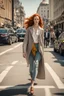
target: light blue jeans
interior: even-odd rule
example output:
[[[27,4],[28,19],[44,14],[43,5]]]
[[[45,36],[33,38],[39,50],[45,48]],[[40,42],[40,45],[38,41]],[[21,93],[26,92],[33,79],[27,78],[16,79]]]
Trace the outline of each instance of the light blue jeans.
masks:
[[[38,68],[40,59],[41,59],[41,55],[39,51],[39,45],[38,44],[34,45],[36,46],[37,50],[35,57],[33,55],[31,51],[29,58],[30,66],[30,75],[33,81],[34,80],[35,80],[37,76],[38,72]]]

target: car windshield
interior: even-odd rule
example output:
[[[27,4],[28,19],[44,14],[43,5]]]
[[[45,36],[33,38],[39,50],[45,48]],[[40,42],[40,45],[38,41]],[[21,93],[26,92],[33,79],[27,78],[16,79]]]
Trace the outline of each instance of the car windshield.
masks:
[[[59,36],[59,38],[63,39],[64,37],[64,32],[60,34],[62,35]]]
[[[26,32],[26,30],[24,29],[17,29],[17,31],[15,32],[19,33]]]
[[[0,29],[0,33],[7,33],[7,30],[5,29]]]

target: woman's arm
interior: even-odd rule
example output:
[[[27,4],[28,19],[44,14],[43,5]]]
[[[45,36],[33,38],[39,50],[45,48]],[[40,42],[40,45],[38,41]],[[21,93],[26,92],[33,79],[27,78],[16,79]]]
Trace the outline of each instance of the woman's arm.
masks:
[[[26,54],[26,50],[28,42],[28,37],[29,29],[27,29],[26,32],[23,44],[23,53]]]
[[[44,29],[42,29],[40,35],[40,43],[43,53],[44,51]]]
[[[44,30],[42,28],[40,35],[40,42],[42,47],[44,48]]]

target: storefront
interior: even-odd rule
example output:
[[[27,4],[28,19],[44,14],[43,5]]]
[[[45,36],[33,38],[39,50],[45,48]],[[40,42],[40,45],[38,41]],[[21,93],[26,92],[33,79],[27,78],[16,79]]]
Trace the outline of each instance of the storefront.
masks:
[[[53,21],[54,23],[54,29],[62,28],[60,29],[64,30],[64,11],[63,11],[60,17]]]

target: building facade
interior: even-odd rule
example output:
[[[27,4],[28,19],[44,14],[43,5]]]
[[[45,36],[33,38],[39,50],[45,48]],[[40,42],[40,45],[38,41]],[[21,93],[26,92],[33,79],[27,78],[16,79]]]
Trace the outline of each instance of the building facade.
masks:
[[[48,23],[49,19],[49,4],[44,1],[46,0],[43,0],[40,4],[37,10],[37,12],[41,17],[44,21],[45,25]]]
[[[50,20],[56,29],[57,28],[62,28],[60,29],[64,30],[64,0],[49,0],[49,4],[50,16]]]
[[[25,13],[24,8],[22,4],[22,3],[19,2],[19,0],[14,0],[14,20],[16,24],[17,25],[21,25],[19,26],[23,27],[25,17]]]
[[[53,4],[54,6],[53,2],[54,4],[53,0],[49,0],[49,20],[52,21],[53,19],[53,13],[54,15],[53,9],[54,11]]]
[[[0,23],[4,23],[9,22],[9,24],[12,20],[12,0],[0,0]]]

